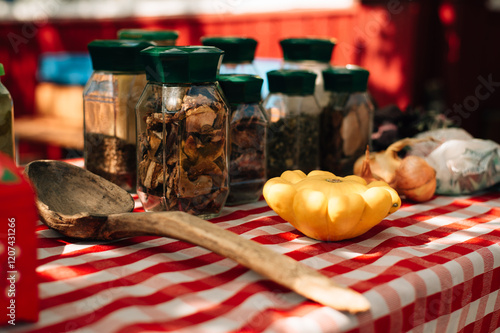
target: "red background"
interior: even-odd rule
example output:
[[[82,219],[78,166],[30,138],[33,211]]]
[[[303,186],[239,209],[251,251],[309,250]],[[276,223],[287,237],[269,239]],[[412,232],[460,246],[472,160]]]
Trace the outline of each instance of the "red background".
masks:
[[[426,88],[431,79],[442,87],[440,97],[446,108],[451,109],[454,104],[462,105],[468,96],[474,96],[475,90],[480,83],[477,77],[492,75],[493,81],[500,82],[497,40],[500,26],[500,13],[488,11],[482,1],[367,1],[348,10],[288,12],[239,15],[212,15],[177,17],[82,20],[53,20],[37,22],[0,22],[0,60],[7,72],[1,81],[9,88],[14,100],[16,117],[33,114],[37,64],[40,54],[46,52],[69,51],[86,51],[86,46],[90,41],[100,38],[116,38],[117,31],[122,28],[155,28],[174,29],[179,31],[178,45],[200,45],[200,37],[207,35],[235,35],[252,37],[258,40],[257,57],[282,58],[279,40],[286,37],[307,36],[334,37],[337,41],[332,61],[334,65],[357,64],[370,70],[369,89],[380,107],[394,103],[404,110],[408,106],[420,105],[428,107],[429,95]],[[497,129],[500,124],[500,93],[495,91],[485,100],[481,100],[477,108],[463,117],[461,125],[476,137],[489,138],[500,142],[500,135]]]

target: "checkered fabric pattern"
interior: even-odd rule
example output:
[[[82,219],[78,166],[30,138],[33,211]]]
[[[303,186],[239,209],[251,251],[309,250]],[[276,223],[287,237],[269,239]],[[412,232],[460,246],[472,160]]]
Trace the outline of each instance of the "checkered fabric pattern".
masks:
[[[224,208],[222,216],[210,221],[245,238],[251,239],[314,268],[335,281],[364,294],[371,304],[371,311],[356,315],[340,312],[308,300],[230,260],[196,246],[170,238],[137,237],[110,242],[74,242],[43,226],[38,227],[38,269],[41,313],[39,323],[15,327],[11,332],[154,332],[169,331],[194,333],[226,332],[307,333],[336,332],[491,332],[500,327],[500,192],[491,191],[479,195],[459,197],[438,196],[429,202],[418,204],[404,203],[401,209],[358,238],[339,242],[321,242],[306,237],[276,215],[263,200],[250,204]]]

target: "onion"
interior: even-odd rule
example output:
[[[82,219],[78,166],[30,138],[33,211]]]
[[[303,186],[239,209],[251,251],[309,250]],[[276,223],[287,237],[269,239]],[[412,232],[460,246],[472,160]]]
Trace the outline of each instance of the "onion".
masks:
[[[436,172],[423,158],[416,156],[408,156],[403,158],[395,173],[395,188],[398,193],[411,200],[419,202],[429,201],[434,195],[436,187]]]
[[[365,156],[358,159],[354,166],[354,174],[363,177],[366,181],[380,180],[384,181],[392,187],[402,196],[407,199],[418,202],[422,202],[430,200],[434,195],[436,187],[436,172],[423,158],[416,156],[407,156],[402,159],[398,156],[398,152],[405,147],[418,142],[433,140],[429,138],[423,139],[415,139],[407,138],[398,141],[392,144],[384,151],[370,154],[368,147]]]

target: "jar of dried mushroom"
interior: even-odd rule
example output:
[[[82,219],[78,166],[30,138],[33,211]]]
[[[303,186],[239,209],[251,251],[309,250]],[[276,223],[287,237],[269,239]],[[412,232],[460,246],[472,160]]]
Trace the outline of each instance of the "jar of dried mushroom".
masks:
[[[136,107],[138,138],[137,160],[138,164],[138,181],[137,192],[146,211],[184,211],[207,219],[219,215],[226,201],[228,194],[228,122],[229,108],[217,82],[217,74],[223,51],[210,46],[186,46],[182,47],[159,47],[149,48],[141,52],[147,71],[148,83]]]
[[[257,72],[253,64],[253,62],[257,45],[257,41],[253,38],[237,37],[203,37],[201,40],[203,45],[216,47],[224,51],[224,54],[220,68],[220,74],[242,74],[257,75]]]
[[[364,154],[367,145],[371,145],[371,136],[373,123],[374,107],[366,91],[369,73],[366,69],[353,65],[344,67],[335,67],[323,72],[325,88],[329,95],[329,103],[322,109],[321,146],[321,168],[342,176],[352,174],[354,163],[358,157]]]
[[[306,173],[319,168],[319,142],[320,108],[314,95],[316,73],[300,70],[275,70],[267,73],[269,88],[269,93],[264,102],[264,106],[269,123],[267,145],[268,149],[267,168],[268,178],[280,176],[282,172],[292,169],[299,169]]]
[[[0,151],[6,154],[13,159],[15,159],[14,136],[14,132],[13,123],[14,119],[13,112],[13,105],[11,96],[9,92],[5,86],[0,82]],[[5,75],[3,64],[0,63],[0,76]]]
[[[160,46],[171,46],[176,44],[177,39],[179,35],[177,31],[173,30],[159,30],[137,29],[120,29],[117,34],[119,39],[142,40],[151,42],[155,45]]]
[[[84,155],[85,167],[90,171],[103,177],[130,192],[135,192],[136,180],[136,129],[135,106],[146,84],[146,77],[139,51],[153,44],[144,41],[124,40],[95,40],[88,44],[88,48],[94,70],[84,89],[83,95],[84,105]]]
[[[317,74],[316,80],[315,95],[320,106],[323,107],[328,103],[328,97],[325,93],[323,85],[322,71],[331,67],[330,63],[334,48],[336,44],[335,39],[319,38],[288,38],[280,41],[280,45],[282,49],[284,62],[283,63],[283,69],[298,69],[311,71]]]
[[[227,204],[239,204],[257,201],[261,197],[263,186],[267,179],[266,174],[266,150],[267,120],[261,102],[261,91],[263,79],[257,76],[249,75],[230,74],[219,76],[218,80],[225,95],[230,104],[231,110],[229,125],[230,149],[230,166],[229,170],[230,188]]]

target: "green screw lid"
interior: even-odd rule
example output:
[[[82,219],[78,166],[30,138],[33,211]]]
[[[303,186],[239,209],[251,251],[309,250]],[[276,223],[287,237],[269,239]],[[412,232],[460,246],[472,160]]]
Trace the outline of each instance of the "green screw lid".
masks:
[[[235,37],[203,37],[201,41],[203,45],[216,47],[224,51],[223,63],[240,63],[251,62],[254,60],[257,44],[256,40],[251,38]]]
[[[330,62],[334,47],[336,43],[334,39],[304,38],[288,38],[280,41],[280,43],[283,53],[284,60],[291,61],[300,61],[309,60],[327,63]]]
[[[263,83],[263,79],[260,77],[255,75],[233,74],[226,74],[224,75],[219,75],[218,78],[219,83],[227,99],[231,104],[250,103],[257,103],[261,101],[261,90]]]
[[[361,67],[356,65],[347,65],[346,68],[351,72],[353,76],[352,81],[352,87],[351,91],[354,92],[360,92],[367,91],[368,79],[369,75],[369,71],[364,68]]]
[[[153,45],[152,43],[146,41],[132,40],[94,40],[87,45],[92,62],[93,70],[113,71],[142,72],[145,70],[144,69],[139,52],[143,49]]]
[[[348,69],[344,67],[340,67],[335,66],[335,67],[327,69],[322,72],[324,84],[324,88],[326,91],[339,92],[350,92],[352,88],[353,80],[353,73]]]
[[[122,29],[118,31],[117,35],[119,39],[137,39],[150,41],[167,40],[172,40],[174,41],[178,39],[179,33],[174,30],[159,30],[137,29]]]
[[[150,81],[166,83],[185,83],[208,82],[213,82],[217,81],[217,75],[218,71],[224,51],[214,47],[208,46],[165,46],[163,47],[150,47],[140,52],[142,57],[146,71],[147,79]]]
[[[5,74],[4,68],[2,63],[0,63],[0,76],[6,75]]]
[[[269,88],[270,93],[282,93],[290,95],[296,95],[305,96],[314,94],[315,88],[315,82],[317,75],[313,72],[302,70],[274,70],[267,73]]]

